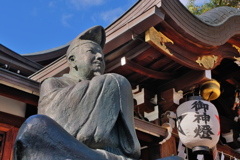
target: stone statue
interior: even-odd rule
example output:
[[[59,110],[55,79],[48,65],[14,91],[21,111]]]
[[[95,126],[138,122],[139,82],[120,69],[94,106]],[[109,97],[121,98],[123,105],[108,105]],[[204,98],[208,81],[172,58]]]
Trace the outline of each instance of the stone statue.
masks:
[[[67,60],[70,70],[68,74],[58,77],[47,78],[41,85],[40,96],[38,110],[38,114],[31,117],[26,120],[20,129],[14,147],[14,160],[60,160],[64,159],[71,160],[104,160],[108,159],[115,160],[127,160],[138,159],[140,155],[140,146],[135,133],[133,117],[133,100],[130,83],[122,76],[117,74],[103,74],[105,67],[104,56],[102,49],[105,43],[105,30],[100,26],[96,26],[84,32],[71,42],[66,55]]]

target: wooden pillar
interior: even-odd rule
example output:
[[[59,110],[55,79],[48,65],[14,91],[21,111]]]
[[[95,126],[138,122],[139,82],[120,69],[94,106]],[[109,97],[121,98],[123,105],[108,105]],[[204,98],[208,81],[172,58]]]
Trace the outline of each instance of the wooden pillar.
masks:
[[[2,146],[2,152],[0,156],[0,159],[5,160],[12,160],[13,158],[13,148],[16,137],[19,129],[22,124],[25,120],[25,118],[20,117],[6,113],[2,112],[0,112],[0,133],[3,135],[1,144]]]
[[[168,157],[168,156],[177,155],[177,153],[176,142],[175,137],[172,136],[172,137],[160,146],[160,154],[161,158]]]
[[[0,159],[2,158],[4,160],[11,160],[12,158],[13,150],[13,146],[18,132],[18,128],[14,127],[15,126],[0,123],[0,131],[5,134],[2,144],[3,146],[3,150],[2,157],[0,157]]]

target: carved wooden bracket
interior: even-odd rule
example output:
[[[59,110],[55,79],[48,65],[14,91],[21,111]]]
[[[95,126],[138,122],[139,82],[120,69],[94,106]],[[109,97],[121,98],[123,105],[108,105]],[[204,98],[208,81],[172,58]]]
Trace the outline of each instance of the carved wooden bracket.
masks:
[[[167,111],[175,111],[176,109],[179,104],[178,102],[178,104],[174,101],[176,101],[174,94],[177,94],[174,92],[176,92],[174,88],[171,88],[163,92],[161,92],[161,98],[158,103],[160,108],[161,114]]]
[[[150,112],[154,111],[154,106],[156,106],[156,104],[151,103],[151,100],[153,96],[151,92],[150,91],[145,89],[146,88],[140,88],[138,84],[136,87],[137,88],[132,90],[133,96],[133,97],[135,100],[135,104],[134,108],[136,112],[136,113],[141,114],[143,114],[145,112],[149,113]],[[140,115],[142,116],[144,115]]]
[[[157,49],[160,49],[167,53],[167,54],[172,55],[166,46],[165,43],[170,43],[174,44],[174,42],[166,36],[160,32],[159,32],[153,27],[150,28],[150,29],[146,31],[145,36],[145,41]]]

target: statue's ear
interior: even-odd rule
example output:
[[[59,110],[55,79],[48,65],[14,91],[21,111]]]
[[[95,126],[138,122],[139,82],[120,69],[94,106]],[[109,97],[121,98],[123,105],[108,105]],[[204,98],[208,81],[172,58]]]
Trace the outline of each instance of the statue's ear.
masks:
[[[68,57],[68,62],[70,67],[75,68],[76,65],[75,61],[75,57],[76,56],[72,55]]]
[[[74,55],[70,55],[72,56],[69,56],[68,60],[71,62],[75,60],[75,56]]]

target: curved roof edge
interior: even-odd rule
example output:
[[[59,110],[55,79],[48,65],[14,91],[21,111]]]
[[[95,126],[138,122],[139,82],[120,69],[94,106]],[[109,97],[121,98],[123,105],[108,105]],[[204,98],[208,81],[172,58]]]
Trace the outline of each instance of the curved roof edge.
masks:
[[[240,13],[234,9],[227,9],[226,7],[218,8],[213,9],[199,17],[194,15],[184,6],[177,0],[162,0],[162,4],[160,8],[171,18],[169,19],[165,19],[166,22],[173,23],[177,24],[178,27],[174,26],[176,31],[180,28],[185,32],[192,37],[191,39],[206,45],[211,46],[219,46],[225,43],[232,37],[235,35],[240,34]],[[206,21],[206,19],[213,19],[210,21]],[[213,25],[212,21],[216,21]]]
[[[24,56],[18,54],[5,46],[1,44],[0,45],[0,61],[2,65],[6,65],[6,67],[3,67],[14,72],[20,71],[19,72],[23,75],[29,75],[35,72],[43,67],[43,66],[33,61],[28,59],[29,58],[23,57]]]
[[[71,44],[71,41],[67,43],[67,44],[56,47],[49,49],[37,52],[22,54],[23,57],[26,57],[31,59],[32,56],[44,55],[45,54],[51,53],[57,51],[58,51],[67,47]],[[132,7],[133,9],[135,5],[136,6],[141,0],[138,1],[130,8],[117,19],[111,24],[104,29],[107,30],[108,30],[108,28],[110,29],[113,25],[113,24],[117,23],[118,20],[124,17],[127,13],[131,11]]]
[[[133,36],[141,34],[151,27],[163,23],[167,24],[175,32],[183,37],[188,41],[198,46],[207,47],[211,47],[220,46],[228,41],[235,35],[240,34],[240,15],[237,11],[236,13],[231,10],[231,14],[227,14],[219,23],[213,25],[208,22],[204,21],[204,18],[201,19],[193,14],[178,0],[143,0],[139,1],[125,13],[113,23],[106,28],[106,33],[107,39],[104,51],[106,58],[110,56],[113,50],[131,40]],[[65,54],[68,47],[71,42],[68,43],[68,44],[48,50],[24,55],[25,56],[30,59],[37,62],[48,62],[48,64]],[[208,13],[201,15],[207,17],[212,15],[209,11]],[[226,9],[222,9],[220,13],[225,12]],[[214,11],[215,14],[220,12],[219,11]]]
[[[161,2],[161,0],[152,0],[148,1],[144,0],[139,0],[129,9],[120,17],[107,27],[105,28],[107,39],[106,46],[104,50],[104,54],[112,50],[114,46],[116,46],[117,45],[112,46],[112,43],[108,45],[109,40],[110,41],[114,41],[115,38],[122,34],[122,30],[126,30],[123,32],[127,32],[130,31],[129,24],[131,22],[142,14],[149,11],[150,15],[151,16],[156,13],[156,9],[152,11],[148,10],[152,8],[155,6],[159,6]],[[30,59],[43,65],[51,59],[51,61],[55,60],[65,54],[71,42],[70,42],[65,45],[60,46],[52,49],[26,54],[21,55],[25,57],[26,57]],[[121,44],[116,44],[120,46],[128,40],[125,38],[124,37],[124,42],[121,42]],[[157,22],[154,19],[154,23],[149,23],[149,25],[156,25]],[[132,32],[128,35],[128,39],[130,34],[132,35]],[[119,30],[121,30],[121,33],[119,33]],[[140,19],[136,20],[139,21],[139,20]],[[131,40],[131,35],[130,38]]]
[[[235,16],[240,16],[240,11],[239,9],[225,6],[221,6],[223,7],[218,7],[208,11],[198,16],[199,19],[205,23],[206,23],[213,26],[218,26],[226,22],[230,17]]]
[[[46,50],[38,52],[31,53],[25,54],[22,55],[22,56],[34,61],[43,65],[47,62],[45,61],[49,62],[50,60],[50,62],[57,59],[65,54],[71,42],[70,42],[66,44],[61,46]]]
[[[71,42],[70,40],[70,42],[64,45],[61,45],[61,46],[50,49],[45,50],[37,52],[30,53],[24,54],[21,55],[25,57],[30,57],[31,56],[45,54],[57,51],[57,50],[61,50],[62,49],[69,46]]]

